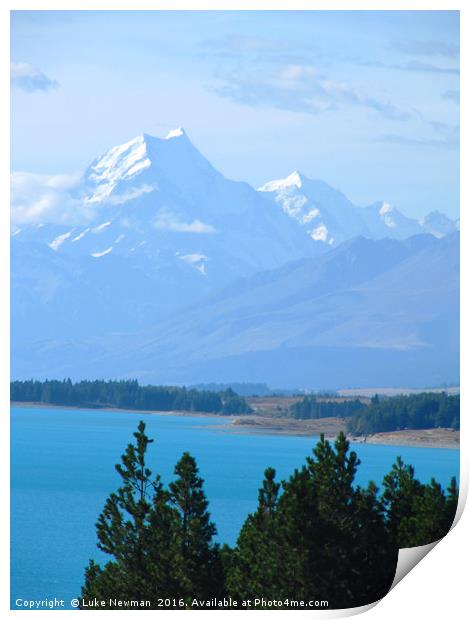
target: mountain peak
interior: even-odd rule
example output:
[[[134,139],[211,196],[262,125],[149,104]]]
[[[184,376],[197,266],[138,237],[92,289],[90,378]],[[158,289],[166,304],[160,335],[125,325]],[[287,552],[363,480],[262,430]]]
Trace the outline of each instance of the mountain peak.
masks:
[[[94,161],[85,174],[85,183],[90,191],[86,202],[99,204],[108,200],[120,183],[139,183],[148,186],[156,186],[169,181],[180,189],[192,193],[198,187],[207,185],[209,176],[213,179],[221,176],[190,141],[184,129],[180,127],[168,132],[165,137],[156,137],[146,133],[142,133],[125,143],[111,148],[103,155]]]
[[[395,210],[390,203],[383,201],[379,209],[379,213],[381,216],[385,216],[387,214],[391,213]]]
[[[271,192],[296,186],[297,188],[301,188],[305,178],[299,171],[295,171],[285,178],[271,181],[260,187],[258,191]]]
[[[458,220],[453,220],[443,213],[435,209],[420,220],[420,225],[428,232],[438,237],[441,237],[455,232],[459,230],[459,224]]]
[[[165,138],[167,140],[180,137],[187,137],[187,135],[185,131],[182,127],[179,127],[169,131]]]

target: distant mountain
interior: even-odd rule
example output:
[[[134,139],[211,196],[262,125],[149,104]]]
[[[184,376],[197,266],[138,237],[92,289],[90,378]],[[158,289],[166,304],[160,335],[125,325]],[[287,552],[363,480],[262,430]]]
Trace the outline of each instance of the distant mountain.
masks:
[[[423,218],[420,222],[420,224],[425,231],[437,237],[441,237],[459,230],[459,220],[455,221],[451,220],[444,214],[437,211],[433,211]]]
[[[13,357],[13,377],[29,376],[39,369],[42,376],[135,376],[143,381],[184,383],[265,382],[271,385],[316,389],[382,385],[423,387],[459,380],[459,234],[442,238],[422,234],[405,240],[355,238],[315,258],[304,258],[235,282],[196,306],[191,306],[143,332],[84,340],[37,343],[28,358],[20,349]]]
[[[409,219],[385,202],[359,208],[331,186],[296,173],[282,180],[268,183],[257,191],[247,184],[226,179],[193,145],[181,128],[161,139],[144,134],[111,149],[93,161],[72,189],[56,219],[13,223],[11,241],[11,320],[13,377],[114,377],[135,376],[144,381],[188,383],[267,383],[272,387],[321,388],[375,385],[416,385],[458,381],[456,327],[458,283],[458,225],[436,211],[420,221]]]
[[[13,341],[29,342],[37,337],[66,338],[142,328],[234,279],[279,266],[295,257],[312,256],[320,251],[288,217],[247,184],[228,180],[211,165],[193,145],[183,130],[174,130],[161,140],[144,134],[123,145],[114,147],[90,165],[70,197],[76,211],[74,225],[70,226],[39,222],[14,227],[11,240],[12,254],[12,323]]]
[[[275,204],[280,206],[282,210],[301,226],[314,241],[333,246],[359,235],[375,239],[387,237],[398,239],[404,239],[410,236],[428,232],[438,237],[449,234],[458,230],[457,222],[451,220],[443,214],[436,211],[430,214],[420,221],[406,217],[398,210],[386,202],[378,202],[364,208],[352,204],[345,195],[322,181],[310,179],[296,171],[284,179],[269,182],[257,190],[271,197]]]
[[[86,171],[80,184],[74,189],[73,198],[82,205],[83,225],[65,226],[40,225],[15,230],[15,241],[30,241],[46,243],[54,251],[63,255],[92,257],[97,262],[111,256],[123,256],[135,263],[150,261],[146,268],[157,270],[181,264],[200,281],[206,278],[223,281],[282,264],[288,260],[313,253],[311,246],[290,220],[273,208],[266,198],[245,183],[228,180],[212,166],[193,145],[184,131],[178,128],[162,139],[143,134],[125,144],[114,147],[93,162]]]

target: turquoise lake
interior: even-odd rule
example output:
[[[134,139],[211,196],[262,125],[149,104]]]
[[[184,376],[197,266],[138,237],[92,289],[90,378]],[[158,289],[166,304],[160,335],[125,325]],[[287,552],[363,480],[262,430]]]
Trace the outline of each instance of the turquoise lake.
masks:
[[[102,561],[104,555],[97,551],[94,525],[108,494],[118,486],[119,477],[114,468],[141,419],[145,420],[148,435],[156,440],[149,448],[149,464],[153,471],[161,474],[165,483],[171,480],[174,465],[184,451],[189,451],[197,460],[209,500],[212,517],[217,526],[219,540],[233,544],[246,515],[256,508],[258,489],[266,466],[275,466],[278,478],[286,478],[310,453],[317,438],[254,434],[237,434],[227,431],[226,420],[217,418],[147,415],[141,413],[13,407],[11,415],[11,605],[15,610],[15,599],[65,598],[67,608],[71,598],[79,596],[85,567],[91,557]],[[362,462],[357,475],[357,483],[366,484],[370,479],[379,484],[398,455],[415,467],[416,475],[422,482],[434,477],[446,487],[451,476],[459,474],[459,450],[454,450],[353,444]]]

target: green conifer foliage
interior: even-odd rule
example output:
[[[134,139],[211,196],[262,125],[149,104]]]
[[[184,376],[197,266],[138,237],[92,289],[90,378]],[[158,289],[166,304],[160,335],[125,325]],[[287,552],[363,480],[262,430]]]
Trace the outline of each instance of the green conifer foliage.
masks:
[[[129,444],[116,469],[122,481],[116,492],[110,494],[100,515],[96,525],[99,548],[114,558],[102,568],[92,560],[86,570],[85,584],[82,590],[82,598],[91,599],[95,597],[105,600],[111,598],[146,600],[155,601],[172,582],[173,549],[175,536],[173,532],[176,524],[176,513],[169,504],[169,495],[164,490],[159,476],[153,479],[151,470],[147,468],[145,459],[148,445],[153,442],[145,433],[145,424],[141,421],[134,435],[136,444]]]
[[[406,548],[425,545],[443,538],[451,527],[454,519],[458,500],[458,492],[456,479],[452,478],[446,494],[440,485],[433,478],[428,485],[420,483],[414,476],[413,466],[405,465],[399,456],[390,473],[384,479],[383,484],[384,490],[382,499],[386,512],[387,528],[396,545],[401,548]]]
[[[150,600],[152,608],[158,608],[158,599],[174,599],[179,607],[191,608],[192,599],[205,600],[227,596],[240,602],[256,598],[328,601],[329,609],[360,606],[376,601],[387,593],[393,580],[399,548],[422,545],[441,539],[450,528],[457,508],[458,490],[456,479],[451,480],[447,492],[434,480],[424,485],[415,478],[413,468],[398,458],[383,482],[381,496],[377,486],[371,482],[365,489],[354,484],[360,461],[342,432],[333,445],[322,436],[302,467],[295,470],[288,480],[277,483],[274,468],[267,468],[258,494],[258,509],[247,517],[233,549],[226,545],[221,548],[214,541],[216,529],[210,518],[208,503],[195,459],[186,451],[174,468],[175,479],[165,488],[159,476],[154,477],[146,464],[147,449],[152,442],[145,433],[145,424],[141,422],[116,469],[121,479],[120,487],[109,496],[97,521],[98,548],[113,558],[102,567],[92,560],[86,568],[82,599]]]
[[[279,538],[277,534],[277,522],[276,517],[280,484],[275,481],[275,471],[272,467],[265,470],[265,476],[258,494],[258,507],[256,512],[248,517],[241,530],[235,550],[229,554],[228,548],[224,549],[227,578],[227,589],[233,597],[240,601],[252,598],[257,591],[256,597],[262,597],[275,599],[280,595],[279,586],[280,557]]]
[[[394,576],[398,550],[390,541],[384,522],[382,507],[377,497],[377,488],[371,484],[365,491],[353,486],[354,479],[359,462],[354,452],[349,453],[349,444],[342,433],[333,446],[322,437],[305,465],[284,482],[282,494],[278,497],[279,487],[275,485],[273,470],[267,470],[259,496],[258,512],[249,516],[241,531],[228,573],[228,591],[241,599],[263,596],[267,598],[286,598],[328,600],[330,608],[349,607],[367,604],[380,598],[388,591]]]
[[[179,552],[177,556],[177,566],[179,586],[179,596],[189,603],[194,598],[202,599],[221,594],[223,590],[222,579],[222,570],[218,546],[213,541],[216,531],[215,525],[211,522],[208,510],[208,503],[203,488],[203,479],[199,476],[198,468],[195,460],[189,453],[185,452],[175,467],[176,478],[169,486],[171,504],[176,510],[179,517],[178,521],[177,538],[179,546]]]

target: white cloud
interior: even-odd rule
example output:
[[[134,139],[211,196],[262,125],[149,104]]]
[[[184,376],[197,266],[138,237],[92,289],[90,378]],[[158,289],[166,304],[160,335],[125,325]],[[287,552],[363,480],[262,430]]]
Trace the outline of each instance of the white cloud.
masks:
[[[295,80],[307,77],[315,77],[319,76],[319,72],[315,66],[309,65],[291,64],[284,67],[280,72],[280,78],[287,81],[291,80]]]
[[[27,92],[47,91],[58,86],[58,82],[50,78],[37,68],[28,63],[20,62],[11,62],[10,68],[11,74],[11,82],[12,86]]]
[[[213,234],[218,231],[211,225],[196,219],[190,222],[186,222],[178,217],[178,216],[172,213],[167,209],[161,209],[154,220],[153,225],[159,230],[167,230],[173,232],[187,233],[204,234]]]
[[[358,91],[351,85],[331,79],[320,73],[316,67],[310,64],[290,63],[269,69],[264,68],[236,69],[226,74],[220,73],[216,76],[219,82],[215,92],[236,102],[255,107],[267,106],[285,110],[310,114],[318,114],[345,106],[359,107],[375,111],[385,118],[396,120],[408,120],[416,115],[412,112],[395,105],[389,101],[379,99]]]
[[[133,187],[126,191],[120,194],[116,195],[111,195],[103,201],[107,203],[113,205],[121,205],[142,195],[154,191],[156,187],[146,184],[137,187]]]
[[[11,222],[16,225],[27,224],[42,224],[46,223],[59,224],[85,224],[95,218],[95,212],[89,207],[84,205],[80,199],[73,197],[71,192],[79,183],[80,175],[56,175],[52,176],[21,172],[12,172],[11,177]]]

